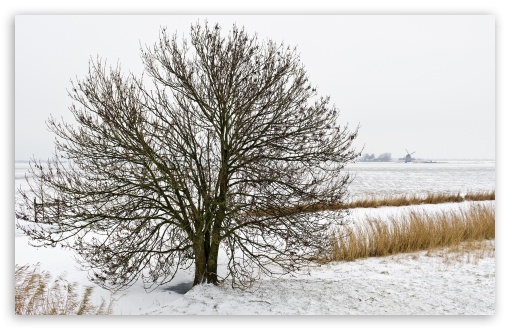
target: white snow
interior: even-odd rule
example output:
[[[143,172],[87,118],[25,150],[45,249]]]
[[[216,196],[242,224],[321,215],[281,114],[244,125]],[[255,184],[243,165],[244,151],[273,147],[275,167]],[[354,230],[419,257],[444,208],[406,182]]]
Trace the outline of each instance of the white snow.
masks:
[[[374,196],[417,194],[425,194],[433,192],[450,192],[463,194],[473,191],[491,191],[495,189],[496,180],[495,161],[440,161],[436,163],[361,163],[349,164],[346,168],[355,178],[349,188],[353,199]]]
[[[424,251],[415,253],[329,264],[318,267],[311,267],[300,272],[273,279],[263,278],[251,289],[244,291],[232,289],[227,282],[220,286],[202,285],[191,288],[193,271],[181,271],[169,285],[147,292],[138,283],[123,292],[113,295],[118,298],[114,311],[115,315],[494,315],[496,311],[496,263],[494,255],[462,261],[440,255],[440,251],[429,253]],[[35,248],[28,245],[28,239],[17,231],[15,237],[15,263],[22,265],[40,263],[41,269],[49,271],[55,276],[65,272],[69,281],[75,281],[84,286],[90,284],[86,272],[78,270],[72,251],[55,248]],[[458,207],[459,203],[393,208],[355,209],[350,216],[355,221],[369,215],[379,215],[383,217],[414,208],[431,210]],[[99,302],[99,297],[110,298],[110,292],[97,287],[95,297]],[[436,190],[441,191],[451,183],[445,182],[443,186],[436,179]],[[16,185],[22,184],[18,177],[25,170],[16,168]],[[417,176],[417,173],[403,172],[404,176]],[[224,266],[226,261],[224,256],[219,262]],[[493,188],[485,186],[487,191]],[[469,181],[464,183],[469,186]]]
[[[305,273],[285,276],[279,279],[268,279],[260,281],[256,287],[249,291],[234,290],[227,285],[219,287],[211,285],[203,285],[192,288],[187,294],[170,302],[160,302],[160,306],[155,306],[145,312],[149,314],[210,315],[465,315],[493,315],[495,311],[495,259],[490,257],[482,259],[476,263],[460,262],[449,264],[440,256],[427,256],[425,252],[381,258],[371,258],[354,262],[334,263],[311,269]]]
[[[148,293],[138,284],[113,296],[119,298],[113,311],[117,315],[465,315],[494,315],[496,287],[495,276],[495,256],[491,255],[478,259],[462,262],[441,256],[439,252],[422,252],[328,264],[311,267],[299,273],[286,275],[276,279],[264,278],[248,291],[233,290],[227,281],[222,286],[202,285],[191,288],[193,277],[192,271],[183,271],[168,285]],[[16,263],[23,264],[40,262],[42,269],[51,271],[55,275],[66,272],[68,279],[84,285],[89,284],[86,272],[79,271],[72,257],[72,252],[56,248],[31,248],[26,237],[19,235],[16,239]],[[390,215],[418,206],[397,208],[358,209],[353,212],[353,216],[360,218],[368,214]],[[459,207],[454,204],[421,206],[429,210]],[[110,292],[96,288],[96,299],[110,297]],[[225,266],[226,260],[224,255],[220,262]]]

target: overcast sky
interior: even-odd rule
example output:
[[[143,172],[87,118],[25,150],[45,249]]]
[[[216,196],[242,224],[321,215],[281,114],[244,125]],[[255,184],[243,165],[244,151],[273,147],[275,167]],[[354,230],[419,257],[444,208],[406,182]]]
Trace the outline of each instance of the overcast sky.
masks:
[[[249,16],[245,15],[217,16],[15,16],[15,159],[49,158],[53,151],[53,135],[47,131],[45,122],[50,115],[70,121],[68,107],[72,104],[66,93],[72,79],[83,78],[87,71],[89,59],[98,55],[112,64],[120,63],[123,69],[137,73],[143,72],[140,56],[140,46],[157,42],[160,26],[166,26],[168,31],[187,36],[191,24],[206,19],[211,23],[219,22],[225,32],[235,23],[246,28],[249,33],[257,33],[260,39],[271,39],[297,48],[312,83],[317,86],[319,95],[329,95],[332,101],[340,110],[342,123],[352,126],[361,125],[356,147],[377,155],[389,151],[394,158],[403,157],[406,149],[417,152],[412,156],[425,159],[495,159],[495,18],[489,15],[387,16],[376,15],[362,16],[351,15],[339,16]]]

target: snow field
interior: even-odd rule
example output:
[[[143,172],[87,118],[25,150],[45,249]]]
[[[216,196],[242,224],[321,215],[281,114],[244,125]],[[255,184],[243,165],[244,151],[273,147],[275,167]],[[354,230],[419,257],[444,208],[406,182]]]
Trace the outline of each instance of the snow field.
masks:
[[[233,290],[227,282],[220,286],[202,285],[191,288],[193,277],[192,270],[180,271],[174,280],[166,286],[147,293],[139,282],[125,291],[113,294],[118,299],[114,309],[114,315],[346,315],[494,315],[496,306],[495,254],[487,254],[478,259],[474,250],[464,263],[455,255],[423,252],[329,264],[318,267],[311,267],[299,273],[285,276],[275,279],[264,278],[255,283],[255,287],[248,291]],[[451,189],[464,192],[480,189],[484,191],[493,190],[495,185],[494,162],[478,164],[386,164],[354,164],[352,170],[357,176],[352,186],[353,195],[362,194],[403,194],[411,192],[445,192]],[[91,284],[85,271],[79,270],[72,251],[56,248],[36,248],[29,245],[27,237],[14,230],[15,263],[20,265],[40,263],[42,270],[49,271],[55,277],[65,272],[69,281],[79,283],[80,288]],[[434,211],[468,206],[469,202],[459,203],[366,209],[353,209],[349,217],[355,222],[367,217],[384,219],[411,210]],[[15,187],[25,186],[22,179],[27,166],[16,164]],[[97,304],[103,296],[107,301],[112,293],[97,287],[94,294]],[[225,267],[226,259],[220,261],[220,267]]]
[[[459,261],[449,264],[440,256],[420,252],[390,257],[365,259],[352,262],[332,263],[300,274],[288,275],[278,279],[260,281],[257,287],[249,291],[232,290],[227,284],[220,287],[206,285],[196,286],[180,299],[148,310],[147,313],[153,315],[320,315],[493,315],[495,311],[495,260],[492,256],[481,259],[475,263]]]

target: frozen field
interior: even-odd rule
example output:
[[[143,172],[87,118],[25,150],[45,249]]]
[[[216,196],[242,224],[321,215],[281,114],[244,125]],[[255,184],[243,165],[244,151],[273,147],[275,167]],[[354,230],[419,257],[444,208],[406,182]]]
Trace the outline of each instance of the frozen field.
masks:
[[[326,266],[310,268],[299,274],[288,275],[278,279],[262,279],[254,290],[246,291],[232,290],[228,284],[218,287],[206,285],[190,289],[193,276],[191,272],[181,271],[171,284],[147,293],[137,284],[116,296],[122,296],[116,305],[115,314],[126,315],[140,314],[161,315],[190,314],[293,315],[297,314],[342,315],[494,315],[496,307],[495,301],[496,287],[494,254],[469,262],[446,262],[443,255],[420,252],[383,258],[374,258],[347,263],[332,263]],[[488,191],[495,188],[495,162],[464,162],[433,163],[432,164],[372,163],[352,164],[348,169],[357,176],[351,187],[353,197],[365,194],[403,194],[407,193]],[[15,237],[15,263],[22,265],[40,263],[43,270],[47,270],[56,275],[66,272],[69,280],[85,285],[89,284],[86,273],[78,270],[71,251],[59,249],[37,249],[29,246],[27,238],[16,232]],[[405,211],[408,207],[355,210],[352,215],[354,222],[368,214],[387,214]],[[22,185],[27,164],[16,163],[15,186]],[[458,203],[429,206],[418,206],[433,210],[443,208],[459,207]],[[95,295],[108,298],[111,293],[98,288]]]
[[[356,198],[371,195],[423,194],[433,192],[443,192],[464,193],[472,191],[485,191],[494,190],[496,184],[495,161],[468,161],[439,161],[435,163],[398,163],[394,162],[382,163],[357,163],[348,165],[346,169],[351,173],[354,179],[349,188],[351,197]],[[21,162],[15,164],[15,187],[26,186],[24,178],[29,165]]]
[[[495,175],[495,161],[439,161],[435,163],[359,163],[347,165],[347,170],[356,177],[350,187],[351,197],[356,198],[371,195],[422,194],[433,192],[443,192],[464,193],[472,191],[483,191],[494,190],[496,182]]]

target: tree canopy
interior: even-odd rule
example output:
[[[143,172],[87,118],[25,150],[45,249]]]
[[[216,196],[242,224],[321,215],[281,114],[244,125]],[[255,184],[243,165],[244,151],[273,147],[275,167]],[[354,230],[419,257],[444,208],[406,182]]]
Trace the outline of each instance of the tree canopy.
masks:
[[[231,31],[223,33],[219,25],[197,24],[191,27],[189,40],[170,35],[162,28],[158,43],[141,49],[141,57],[145,67],[144,75],[124,74],[120,67],[110,67],[100,59],[90,61],[88,74],[82,79],[73,81],[69,93],[75,122],[64,122],[51,117],[46,124],[56,137],[56,155],[45,164],[33,160],[28,181],[31,189],[21,191],[24,206],[17,210],[18,225],[32,240],[32,244],[65,246],[75,250],[82,266],[88,269],[92,281],[108,289],[124,289],[141,278],[148,287],[169,282],[179,269],[195,267],[194,283],[216,283],[229,278],[235,287],[246,287],[263,274],[273,275],[292,271],[316,259],[328,245],[328,229],[344,221],[345,211],[308,213],[309,207],[344,201],[351,178],[343,167],[360,155],[351,147],[359,129],[339,124],[339,110],[311,84],[296,49],[269,40],[263,41],[234,25]],[[218,272],[218,261],[226,265],[226,271]],[[225,250],[226,260],[219,260],[220,249]]]

